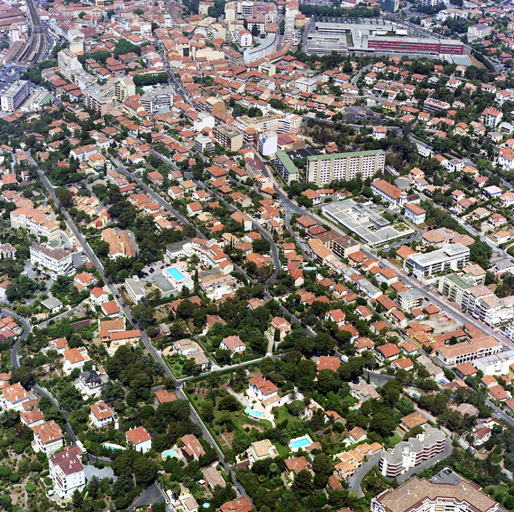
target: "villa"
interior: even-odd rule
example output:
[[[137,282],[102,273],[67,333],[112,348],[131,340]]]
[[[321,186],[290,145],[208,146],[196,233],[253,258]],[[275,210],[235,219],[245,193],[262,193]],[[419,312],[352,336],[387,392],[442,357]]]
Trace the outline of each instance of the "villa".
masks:
[[[278,456],[278,451],[268,438],[263,440],[254,442],[253,441],[247,451],[247,456],[251,467],[256,461],[261,460],[268,458],[273,458]]]

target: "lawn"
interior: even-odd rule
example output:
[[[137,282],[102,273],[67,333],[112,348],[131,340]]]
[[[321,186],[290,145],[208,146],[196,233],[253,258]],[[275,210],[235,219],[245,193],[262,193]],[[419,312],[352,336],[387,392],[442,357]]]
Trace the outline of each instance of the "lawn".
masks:
[[[391,484],[387,483],[383,476],[379,473],[378,469],[375,465],[364,477],[361,484],[361,487],[366,497],[371,498],[379,494],[389,488],[391,488]]]
[[[402,441],[403,438],[397,434],[393,434],[393,435],[389,437],[385,440],[385,445],[386,443],[387,447],[392,448],[397,444]]]

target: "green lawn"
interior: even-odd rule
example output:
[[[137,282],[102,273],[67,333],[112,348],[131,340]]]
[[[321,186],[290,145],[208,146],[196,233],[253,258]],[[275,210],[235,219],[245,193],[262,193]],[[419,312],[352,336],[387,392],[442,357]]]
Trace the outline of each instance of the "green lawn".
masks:
[[[394,447],[397,444],[402,441],[402,437],[397,434],[394,434],[385,440],[385,444],[390,448]]]

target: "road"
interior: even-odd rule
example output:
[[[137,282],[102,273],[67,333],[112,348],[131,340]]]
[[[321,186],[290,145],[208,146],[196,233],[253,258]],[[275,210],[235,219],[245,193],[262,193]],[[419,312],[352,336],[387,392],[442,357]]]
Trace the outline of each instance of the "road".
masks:
[[[490,407],[494,412],[494,416],[501,421],[502,421],[511,426],[514,426],[514,418],[510,416],[503,410],[497,406],[492,402],[488,399],[486,401],[486,405]]]
[[[61,209],[73,234],[82,245],[86,254],[95,265],[101,277],[115,298],[120,308],[131,323],[135,324],[134,320],[128,307],[125,306],[119,297],[116,287],[106,276],[102,264],[90,247],[88,243],[82,235],[67,212],[63,209]],[[190,403],[190,408],[193,421],[201,427],[204,434],[204,438],[213,446],[217,453],[220,461],[228,473],[230,470],[230,466],[225,460],[224,455],[217,445],[199,416]],[[166,376],[175,379],[175,377],[163,359],[160,352],[154,347],[151,341],[143,329],[141,329],[141,338],[147,350],[155,361],[160,363]],[[54,188],[42,172],[38,167],[38,173],[42,182],[57,206],[60,207],[60,203],[55,193]],[[158,195],[155,192],[151,196],[163,206],[169,204]],[[181,398],[187,399],[180,386],[177,386],[177,396],[182,395]],[[146,187],[138,178],[127,172],[131,179],[138,180],[140,185]],[[236,479],[232,472],[234,485],[237,488],[242,488]],[[153,192],[148,186],[147,192]],[[169,208],[173,209],[170,204]],[[186,223],[188,222],[183,218]]]
[[[2,308],[2,314],[6,316],[11,316],[19,320],[23,327],[23,332],[18,338],[13,346],[10,351],[10,362],[13,369],[15,370],[20,367],[18,353],[21,342],[27,338],[31,331],[31,326],[27,319],[17,314],[13,311],[7,308]]]

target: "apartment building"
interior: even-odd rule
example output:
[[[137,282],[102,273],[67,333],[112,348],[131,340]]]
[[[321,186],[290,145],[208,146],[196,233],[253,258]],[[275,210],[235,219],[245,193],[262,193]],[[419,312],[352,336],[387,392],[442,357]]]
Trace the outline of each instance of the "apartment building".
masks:
[[[215,149],[215,145],[209,137],[202,135],[198,135],[195,139],[194,146],[194,150],[200,153],[205,154],[210,154],[214,153]]]
[[[58,63],[59,71],[69,80],[71,80],[76,72],[83,69],[82,65],[79,61],[77,55],[67,49],[62,49],[58,54]]]
[[[97,85],[94,85],[82,91],[84,95],[83,100],[86,107],[92,110],[102,116],[108,114],[112,112],[114,108],[114,101],[112,97],[103,90],[101,86]]]
[[[43,236],[45,237],[50,241],[58,240],[60,237],[60,232],[58,224],[49,219],[43,212],[37,209],[26,207],[22,207],[14,210],[10,213],[10,219],[11,227],[15,229],[21,228],[25,229],[30,233],[34,235],[39,239]]]
[[[140,102],[144,107],[146,112],[151,114],[168,112],[173,104],[173,90],[171,86],[167,86],[154,89],[144,93],[140,98]]]
[[[313,182],[321,186],[329,183],[335,180],[341,180],[348,181],[360,174],[363,179],[369,178],[384,170],[385,162],[385,152],[381,150],[374,150],[372,151],[362,151],[350,153],[339,153],[319,155],[315,155],[307,157],[307,168],[306,177],[308,182]]]
[[[438,288],[439,292],[457,304],[462,308],[462,304],[464,293],[467,289],[474,287],[476,283],[469,278],[460,276],[456,274],[448,274],[440,278],[438,282]],[[490,290],[488,290],[489,294]]]
[[[377,195],[390,204],[392,207],[400,209],[406,204],[407,200],[407,194],[399,189],[399,188],[382,179],[372,181],[371,186],[373,193]]]
[[[243,144],[243,137],[242,133],[228,125],[220,125],[215,127],[214,132],[215,141],[228,151],[235,152],[242,148]]]
[[[496,512],[499,508],[499,504],[482,491],[478,485],[463,479],[455,483],[438,483],[414,477],[395,489],[388,489],[371,500],[371,512]]]
[[[514,317],[514,296],[510,296],[499,298],[484,285],[470,286],[462,292],[461,308],[490,326],[496,326],[510,322]]]
[[[410,255],[404,262],[404,269],[419,279],[423,280],[436,274],[452,270],[457,271],[461,269],[469,263],[470,252],[469,248],[459,243],[454,244],[450,244],[438,250],[426,254],[418,253]]]
[[[282,151],[276,151],[274,162],[277,168],[284,178],[288,184],[294,181],[299,181],[300,172],[299,170],[286,152]]]
[[[435,354],[438,359],[447,366],[455,366],[464,363],[472,362],[480,358],[489,356],[500,353],[502,349],[501,343],[491,336],[485,336],[480,338],[438,348]]]
[[[55,454],[49,461],[49,471],[53,484],[55,493],[62,499],[70,499],[75,491],[82,491],[86,483],[86,479],[84,467],[80,460],[80,450],[75,446],[68,446],[63,450]]]
[[[449,103],[432,98],[429,97],[424,101],[423,108],[424,111],[430,113],[435,113],[443,111],[450,109],[451,105]]]
[[[344,259],[348,259],[349,255],[360,250],[360,243],[356,241],[348,235],[341,235],[333,230],[329,230],[314,236],[323,244],[323,245],[329,249],[336,255]]]
[[[206,240],[198,238],[194,238],[188,243],[183,245],[183,253],[188,257],[196,254],[204,265],[219,268],[226,274],[232,272],[233,268],[232,264],[228,260],[227,256],[221,249],[216,240],[212,239],[210,240]]]
[[[24,80],[18,80],[9,86],[7,90],[1,95],[0,106],[1,104],[1,110],[9,113],[14,111],[29,97],[30,93],[29,82]]]
[[[30,259],[31,265],[40,267],[51,279],[55,279],[60,275],[70,276],[74,271],[71,252],[67,250],[58,248],[51,248],[38,243],[35,243],[30,246]]]
[[[125,101],[129,97],[135,95],[136,89],[133,79],[129,76],[122,76],[124,77],[119,77],[114,80],[113,88],[111,93],[117,101],[121,102]],[[140,100],[143,105],[145,104],[141,101],[143,97],[140,98]]]
[[[389,478],[394,478],[408,471],[422,462],[433,457],[444,450],[446,441],[446,437],[443,432],[433,427],[429,426],[421,433],[407,441],[403,441],[399,443],[392,449],[382,451],[381,457],[379,461],[379,469],[383,475]]]

